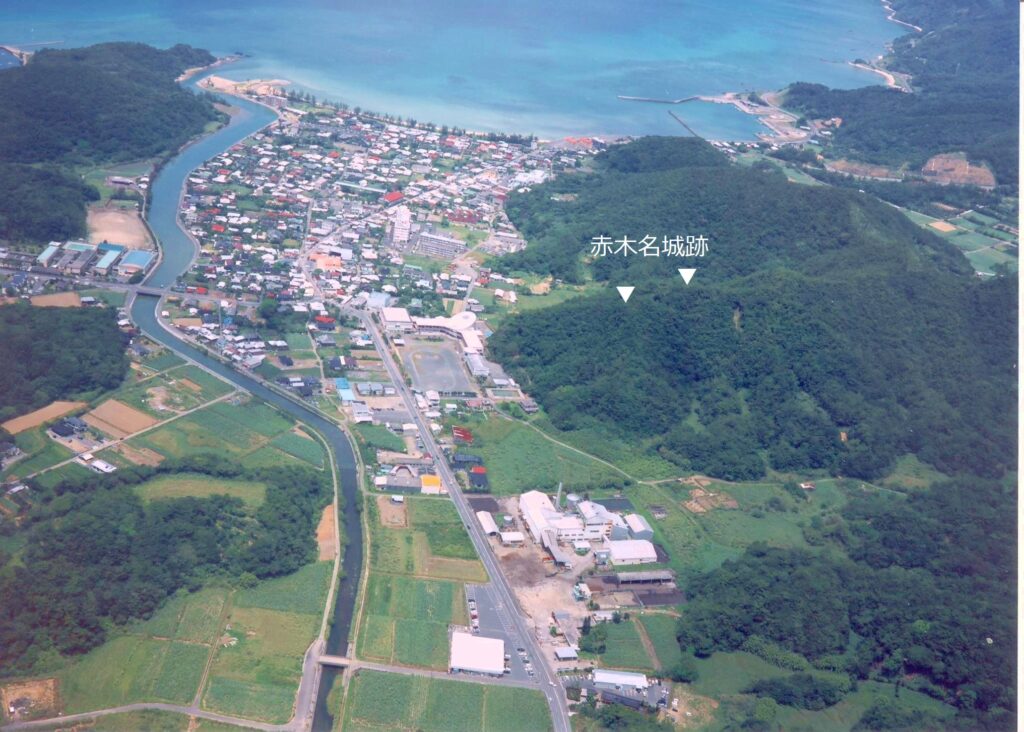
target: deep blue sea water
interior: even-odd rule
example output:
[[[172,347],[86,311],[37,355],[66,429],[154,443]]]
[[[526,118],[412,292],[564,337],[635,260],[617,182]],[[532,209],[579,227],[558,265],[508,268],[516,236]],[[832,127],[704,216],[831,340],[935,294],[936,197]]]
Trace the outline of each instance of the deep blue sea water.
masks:
[[[314,93],[368,109],[470,128],[534,133],[539,135],[681,133],[679,125],[666,112],[672,108],[705,137],[748,140],[761,127],[752,119],[724,105],[694,104],[672,107],[620,101],[617,95],[675,98],[735,91],[775,89],[800,79],[846,88],[878,83],[880,77],[851,68],[846,61],[883,54],[885,44],[901,33],[900,27],[887,21],[879,0],[621,0],[488,2],[469,0],[311,0],[226,2],[215,0],[68,1],[8,0],[0,5],[0,42],[18,45],[59,41],[64,47],[107,40],[138,40],[164,47],[183,41],[222,54],[241,50],[251,56],[222,72],[232,78],[285,78]]]

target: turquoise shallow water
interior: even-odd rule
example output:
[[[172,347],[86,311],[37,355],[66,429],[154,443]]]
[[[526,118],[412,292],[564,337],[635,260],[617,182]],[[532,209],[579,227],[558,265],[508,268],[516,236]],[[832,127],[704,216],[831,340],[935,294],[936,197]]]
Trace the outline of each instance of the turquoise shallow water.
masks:
[[[620,101],[617,95],[675,98],[743,90],[779,88],[794,80],[816,81],[840,88],[878,83],[877,76],[850,68],[845,61],[877,56],[901,28],[887,21],[879,0],[696,0],[642,2],[519,0],[515,3],[448,0],[441,2],[338,0],[217,2],[213,0],[141,0],[130,3],[9,0],[0,5],[0,42],[23,44],[61,41],[66,47],[108,40],[138,40],[162,46],[185,42],[222,54],[242,50],[251,56],[222,72],[234,78],[285,78],[314,93],[368,109],[476,129],[528,132],[546,136],[573,134],[674,134],[682,131],[663,106]],[[761,127],[752,119],[724,105],[692,104],[672,108],[705,137],[748,140]]]

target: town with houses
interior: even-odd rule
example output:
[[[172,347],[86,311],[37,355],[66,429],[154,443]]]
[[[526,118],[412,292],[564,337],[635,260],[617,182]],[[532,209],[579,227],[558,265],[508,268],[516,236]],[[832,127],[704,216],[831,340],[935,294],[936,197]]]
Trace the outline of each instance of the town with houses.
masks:
[[[352,424],[380,425],[403,441],[405,451],[376,449],[367,463],[369,485],[390,505],[401,507],[409,494],[446,495],[440,467],[424,448],[417,423],[399,392],[410,386],[414,402],[471,503],[481,529],[496,555],[534,567],[534,578],[514,587],[548,656],[544,661],[581,695],[634,707],[669,708],[671,685],[640,673],[588,666],[579,656],[581,625],[618,621],[622,609],[677,605],[683,598],[644,517],[551,486],[550,493],[532,490],[514,498],[489,496],[488,465],[473,449],[474,433],[458,423],[459,416],[513,406],[529,416],[539,407],[485,352],[492,318],[559,283],[544,283],[537,289],[494,271],[488,262],[526,246],[502,210],[507,193],[538,184],[561,171],[580,167],[607,144],[595,138],[571,138],[552,144],[484,137],[390,122],[337,109],[296,109],[279,95],[258,99],[278,108],[279,120],[190,173],[180,201],[180,222],[198,246],[198,255],[187,273],[163,293],[161,321],[195,345],[333,417]],[[53,242],[36,256],[0,250],[8,296],[85,286],[136,287],[158,263],[158,252],[111,243]],[[503,638],[496,612],[467,592],[469,625],[450,634],[450,673],[531,678],[536,663],[509,633]],[[72,415],[49,426],[48,437],[74,448],[77,463],[101,474],[118,469],[91,453],[107,444],[87,423]],[[8,506],[27,505],[25,484],[5,486]],[[120,323],[139,349],[145,341],[122,310]],[[380,348],[388,349],[402,371],[397,379],[384,368]],[[117,182],[144,194],[148,178]],[[16,446],[0,445],[7,463],[20,459]],[[81,305],[104,306],[100,299],[80,297]]]

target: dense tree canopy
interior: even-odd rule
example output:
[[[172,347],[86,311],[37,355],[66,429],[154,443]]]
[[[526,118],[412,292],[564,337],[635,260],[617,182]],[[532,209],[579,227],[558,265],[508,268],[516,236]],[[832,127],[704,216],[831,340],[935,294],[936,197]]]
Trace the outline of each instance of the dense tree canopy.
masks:
[[[35,664],[53,650],[65,655],[81,654],[105,641],[109,625],[150,616],[167,597],[181,588],[196,589],[210,577],[237,578],[247,573],[259,578],[289,574],[315,558],[314,522],[329,493],[324,473],[306,468],[243,468],[213,455],[199,455],[188,459],[163,461],[158,467],[123,468],[110,476],[66,479],[51,491],[35,486],[39,502],[28,515],[27,541],[21,563],[0,573],[0,673],[7,675],[30,672]],[[221,495],[157,500],[144,504],[130,486],[157,475],[183,471],[266,483],[266,500],[253,512],[238,498]]]
[[[1000,183],[1017,184],[1017,131],[1019,4],[1010,0],[894,0],[892,5],[898,17],[923,27],[925,33],[909,33],[895,41],[891,69],[911,74],[914,93],[910,94],[878,86],[851,90],[832,90],[817,84],[793,84],[786,92],[786,105],[814,118],[842,117],[843,122],[831,142],[838,153],[878,163],[919,167],[933,154],[965,150],[971,158],[989,163]]]
[[[62,50],[46,49],[35,53],[28,64],[0,71],[0,185],[5,194],[0,202],[0,237],[19,242],[36,243],[79,236],[85,234],[85,205],[99,194],[91,187],[81,182],[75,167],[149,158],[173,151],[219,115],[206,95],[196,95],[180,87],[174,80],[187,68],[207,64],[215,59],[207,52],[180,45],[163,51],[138,43],[107,43],[84,48]]]
[[[490,350],[544,406],[555,426],[568,430],[597,427],[627,438],[646,437],[663,456],[685,468],[732,480],[763,476],[767,465],[785,471],[823,469],[863,477],[883,475],[901,453],[913,452],[946,472],[998,476],[1013,465],[1015,438],[1013,402],[1016,282],[1008,278],[978,282],[962,255],[888,206],[857,191],[793,185],[780,175],[707,163],[710,147],[697,140],[649,138],[608,153],[598,173],[563,177],[510,200],[509,213],[532,242],[523,255],[509,263],[572,278],[581,278],[590,238],[701,233],[710,238],[709,253],[700,259],[608,255],[589,266],[598,280],[637,287],[627,308],[613,290],[509,318],[489,341]],[[674,268],[698,265],[698,281],[684,288]],[[687,160],[686,150],[699,165],[664,169],[662,160]],[[638,171],[636,160],[657,160],[655,172]],[[570,202],[551,197],[565,191],[576,195]],[[618,172],[623,159],[631,172]]]
[[[115,312],[109,309],[89,308],[40,308],[22,304],[0,306],[0,419],[7,419],[43,406],[54,400],[101,390],[112,389],[120,385],[127,371],[128,361],[125,355],[125,337],[117,325]]]
[[[680,642],[700,654],[739,649],[751,637],[765,638],[824,666],[847,671],[858,677],[901,681],[970,712],[1002,717],[1015,705],[1015,491],[996,481],[961,479],[907,497],[879,491],[856,495],[827,529],[832,547],[843,551],[824,554],[754,545],[742,557],[690,582],[691,599],[680,623]],[[783,704],[776,690],[761,689]]]

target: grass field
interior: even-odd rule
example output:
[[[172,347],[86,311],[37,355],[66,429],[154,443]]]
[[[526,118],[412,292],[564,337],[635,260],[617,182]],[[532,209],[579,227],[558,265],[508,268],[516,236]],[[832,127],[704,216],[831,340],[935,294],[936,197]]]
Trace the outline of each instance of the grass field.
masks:
[[[73,456],[73,452],[68,448],[52,440],[45,434],[45,430],[41,427],[18,433],[14,438],[15,444],[25,453],[24,457],[3,471],[2,476],[14,476],[23,477],[56,464]]]
[[[137,732],[142,729],[148,732],[188,732],[190,728],[188,716],[171,712],[156,710],[142,710],[101,716],[90,722],[88,728],[92,732]],[[45,730],[68,729],[66,724],[55,723],[53,726],[47,725],[35,728]],[[200,726],[194,730],[207,729]]]
[[[679,618],[663,614],[652,614],[648,612],[636,618],[643,628],[651,642],[657,656],[659,668],[665,669],[673,667],[683,655],[676,639],[676,630]]]
[[[238,591],[234,598],[234,606],[239,607],[250,607],[320,616],[323,611],[334,563],[327,561],[311,563],[287,576],[261,581],[256,587]]]
[[[374,425],[364,423],[355,425],[355,432],[358,437],[365,441],[369,447],[399,452],[404,452],[405,446],[402,438],[393,433],[382,425]]]
[[[134,491],[146,502],[161,499],[178,498],[186,496],[203,497],[213,495],[224,494],[242,499],[247,505],[255,507],[263,503],[266,491],[265,484],[245,481],[219,478],[199,474],[184,473],[172,475],[163,475],[132,487]]]
[[[372,571],[429,578],[456,580],[466,582],[487,582],[487,575],[482,563],[476,557],[461,521],[457,525],[443,522],[417,523],[417,516],[426,516],[426,520],[446,519],[454,509],[448,500],[413,496],[407,498],[406,505],[412,519],[408,528],[387,527],[381,526],[376,501],[368,501],[370,533],[370,567]],[[434,555],[435,546],[448,555]],[[420,503],[435,505],[420,509]]]
[[[462,423],[474,433],[475,443],[465,451],[484,457],[493,493],[501,495],[515,494],[534,489],[549,489],[563,481],[566,489],[600,482],[610,478],[622,478],[621,474],[593,459],[557,445],[526,425],[493,415],[480,420],[472,420]]]
[[[434,732],[543,732],[552,728],[544,696],[538,691],[431,678],[407,676],[365,670],[357,673],[352,682],[344,712],[344,730],[394,730]]]
[[[324,465],[324,449],[318,441],[305,436],[301,436],[292,432],[285,432],[274,438],[270,444],[274,447],[282,451],[314,466],[321,469]]]
[[[157,640],[134,636],[122,636],[102,645],[59,674],[62,695],[66,714],[118,706],[134,702],[157,701],[189,705],[197,689],[210,650],[207,646],[175,641]]]
[[[654,660],[649,657],[642,643],[632,617],[619,623],[608,622],[602,625],[607,630],[606,651],[599,655],[587,653],[581,653],[582,657],[599,660],[602,667],[611,668],[654,671],[656,665]]]
[[[202,702],[204,709],[282,724],[290,718],[301,671],[302,657],[319,629],[319,616],[249,607],[234,607],[231,612],[226,632],[234,640],[231,644],[217,648]]]
[[[228,597],[227,589],[220,588],[206,588],[193,593],[182,592],[171,598],[149,619],[132,625],[129,629],[131,633],[163,639],[171,639],[210,644],[216,641],[221,629],[220,621],[222,612]]]

